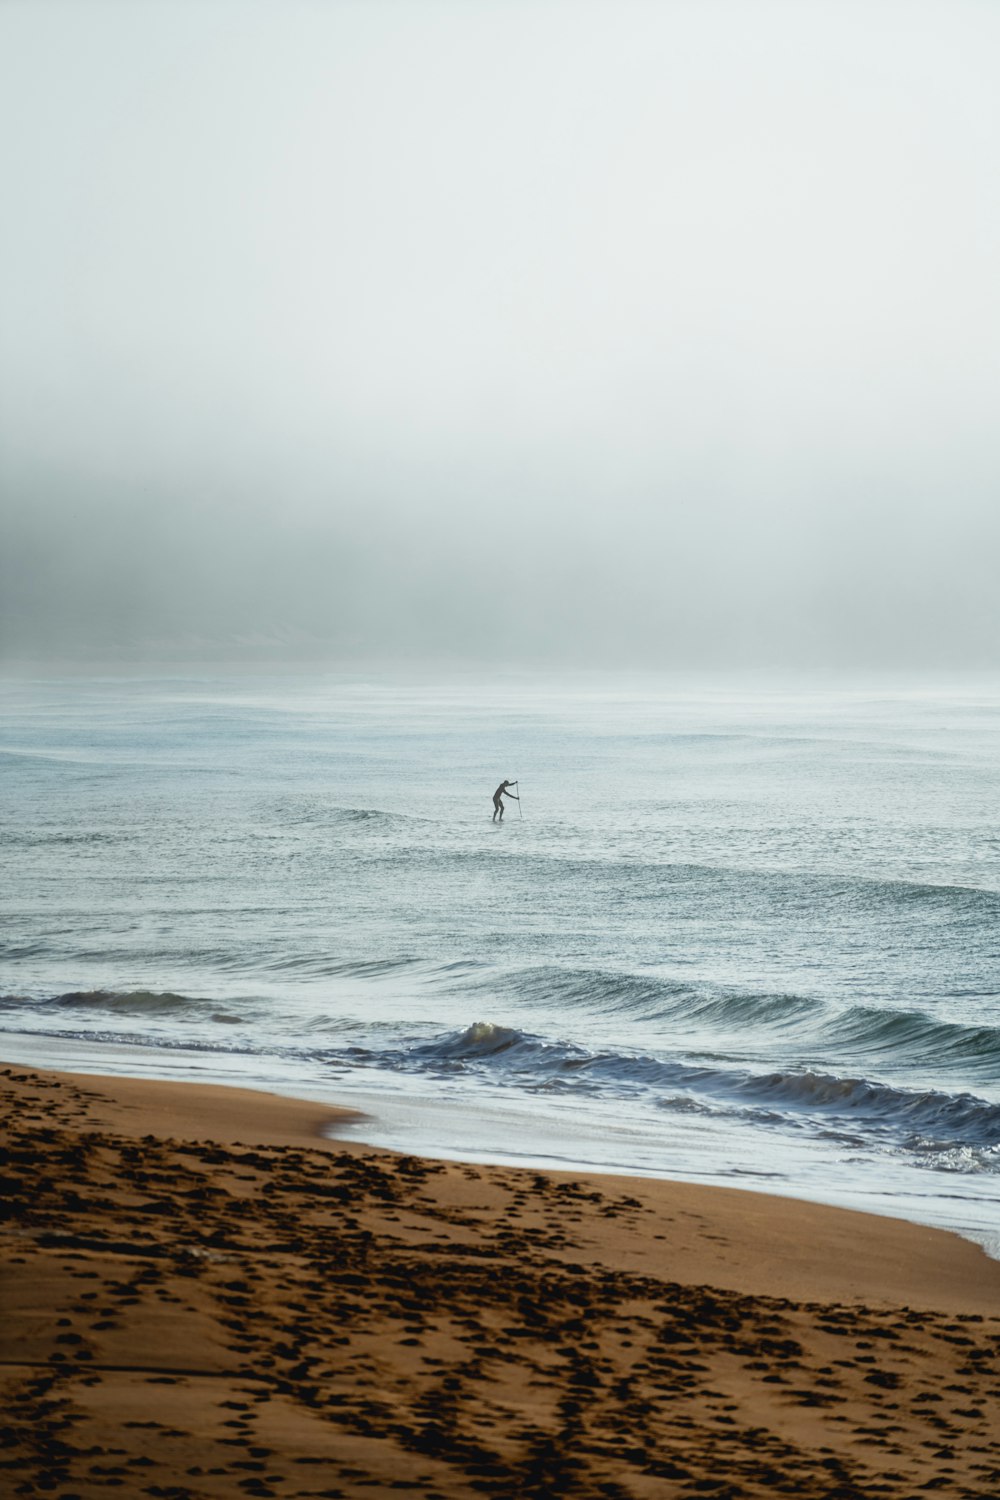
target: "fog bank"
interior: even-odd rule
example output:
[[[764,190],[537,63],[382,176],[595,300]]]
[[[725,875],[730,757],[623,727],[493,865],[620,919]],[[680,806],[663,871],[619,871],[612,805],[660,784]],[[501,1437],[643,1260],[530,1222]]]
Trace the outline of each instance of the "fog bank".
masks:
[[[998,389],[1000,385],[999,11],[980,2],[729,0],[600,3],[353,0],[319,4],[8,3],[0,11],[0,168],[7,222],[0,244],[0,648],[6,661],[280,656],[313,660],[501,659],[516,665],[976,667],[1000,665]]]

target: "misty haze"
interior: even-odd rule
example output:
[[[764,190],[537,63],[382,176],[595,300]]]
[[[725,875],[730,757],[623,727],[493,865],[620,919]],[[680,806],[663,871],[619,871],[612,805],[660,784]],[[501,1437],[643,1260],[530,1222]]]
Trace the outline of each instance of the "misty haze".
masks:
[[[299,658],[333,663],[500,658],[512,665],[996,667],[998,659],[998,447],[1000,15],[981,3],[552,3],[114,4],[8,3],[0,14],[0,152],[5,214],[0,249],[0,478],[3,494],[0,630],[7,663]]]

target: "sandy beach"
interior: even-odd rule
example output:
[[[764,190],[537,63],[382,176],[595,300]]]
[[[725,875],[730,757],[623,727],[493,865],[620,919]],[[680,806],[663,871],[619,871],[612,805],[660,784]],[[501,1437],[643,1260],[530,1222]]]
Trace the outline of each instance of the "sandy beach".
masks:
[[[3,1494],[62,1496],[376,1496],[408,1490],[423,1497],[502,1496],[912,1496],[929,1492],[990,1500],[1000,1492],[1000,1265],[963,1239],[913,1224],[752,1193],[636,1179],[438,1163],[335,1139],[347,1112],[251,1091],[69,1075],[7,1067],[0,1074],[4,1107],[2,1384],[8,1432],[0,1456]]]

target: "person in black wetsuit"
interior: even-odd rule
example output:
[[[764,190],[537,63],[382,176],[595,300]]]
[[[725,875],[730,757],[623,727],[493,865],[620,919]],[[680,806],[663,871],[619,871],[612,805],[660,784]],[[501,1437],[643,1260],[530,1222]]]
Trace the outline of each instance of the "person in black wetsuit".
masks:
[[[493,794],[493,802],[494,808],[493,821],[497,821],[497,815],[502,822],[504,812],[503,795],[519,800],[518,795],[507,788],[518,784],[505,779]]]

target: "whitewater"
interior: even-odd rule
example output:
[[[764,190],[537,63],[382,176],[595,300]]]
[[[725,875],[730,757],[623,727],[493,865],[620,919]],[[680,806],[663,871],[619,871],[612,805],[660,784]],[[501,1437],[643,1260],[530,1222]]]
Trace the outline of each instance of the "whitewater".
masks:
[[[9,1061],[93,1072],[236,1083],[357,1106],[359,1139],[425,1154],[686,1178],[852,1206],[960,1230],[1000,1256],[1000,692],[994,682],[759,686],[675,678],[413,676],[219,673],[13,679],[0,683],[3,877],[0,972],[0,1054]],[[502,778],[518,779],[523,801],[494,824],[491,795]]]

